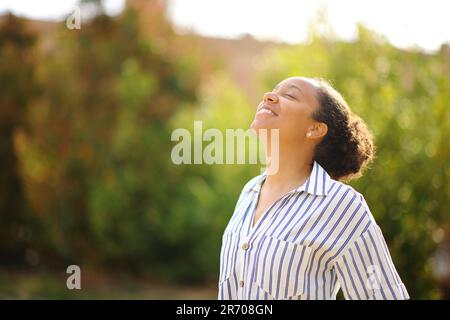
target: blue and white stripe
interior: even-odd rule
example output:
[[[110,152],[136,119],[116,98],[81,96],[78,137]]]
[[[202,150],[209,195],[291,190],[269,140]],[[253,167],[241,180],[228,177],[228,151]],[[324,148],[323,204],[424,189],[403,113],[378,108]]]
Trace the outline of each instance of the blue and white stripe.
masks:
[[[318,163],[314,162],[310,177],[304,184],[288,193],[278,200],[261,216],[252,228],[252,223],[259,192],[266,175],[262,174],[249,181],[244,187],[239,198],[234,212],[223,234],[220,258],[219,299],[335,299],[338,291],[342,289],[346,299],[409,299],[409,295],[396,270],[381,231],[374,219],[362,195],[349,186],[332,179]]]

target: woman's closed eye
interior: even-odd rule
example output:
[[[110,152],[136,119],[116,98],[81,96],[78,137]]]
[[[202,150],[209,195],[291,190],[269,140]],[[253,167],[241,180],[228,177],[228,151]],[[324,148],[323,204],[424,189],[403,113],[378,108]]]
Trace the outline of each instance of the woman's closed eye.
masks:
[[[285,94],[283,95],[291,99],[296,99],[296,97],[290,94],[286,94],[288,93]]]

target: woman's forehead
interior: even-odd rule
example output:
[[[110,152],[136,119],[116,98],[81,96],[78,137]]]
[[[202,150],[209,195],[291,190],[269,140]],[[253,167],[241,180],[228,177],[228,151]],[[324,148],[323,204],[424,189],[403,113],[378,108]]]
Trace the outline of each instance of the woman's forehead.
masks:
[[[302,92],[303,96],[313,104],[317,104],[317,94],[319,87],[320,89],[319,83],[315,80],[310,78],[304,77],[290,77],[280,82],[275,88],[283,86],[284,87],[294,86],[298,88]]]
[[[291,77],[284,80],[280,82],[277,86],[285,85],[289,85],[292,84],[309,91],[311,90],[315,91],[319,88],[319,84],[316,80],[309,78],[296,76],[298,77]]]

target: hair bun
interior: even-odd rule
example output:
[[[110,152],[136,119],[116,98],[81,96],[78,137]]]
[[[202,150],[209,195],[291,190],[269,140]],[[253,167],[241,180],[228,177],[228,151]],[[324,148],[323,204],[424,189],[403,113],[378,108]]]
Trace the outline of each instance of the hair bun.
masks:
[[[324,138],[316,147],[314,158],[330,175],[334,180],[350,180],[361,176],[364,171],[373,159],[375,152],[375,148],[372,135],[363,119],[352,113],[342,96],[325,81],[321,79],[316,79],[320,84],[318,97],[320,108],[313,116],[317,121],[324,122],[328,127],[328,133]]]

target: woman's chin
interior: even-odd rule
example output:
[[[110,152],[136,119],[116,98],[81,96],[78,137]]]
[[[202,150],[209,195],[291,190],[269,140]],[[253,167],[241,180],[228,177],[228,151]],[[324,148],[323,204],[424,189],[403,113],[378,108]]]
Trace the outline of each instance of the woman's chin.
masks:
[[[274,127],[267,122],[269,121],[265,121],[261,119],[255,118],[249,127],[253,130],[258,134],[260,130],[265,129],[263,130],[268,130],[273,128]]]
[[[263,124],[260,120],[256,119],[254,119],[250,126],[251,129],[257,132],[259,130],[263,128],[265,128],[265,126],[263,126]]]

